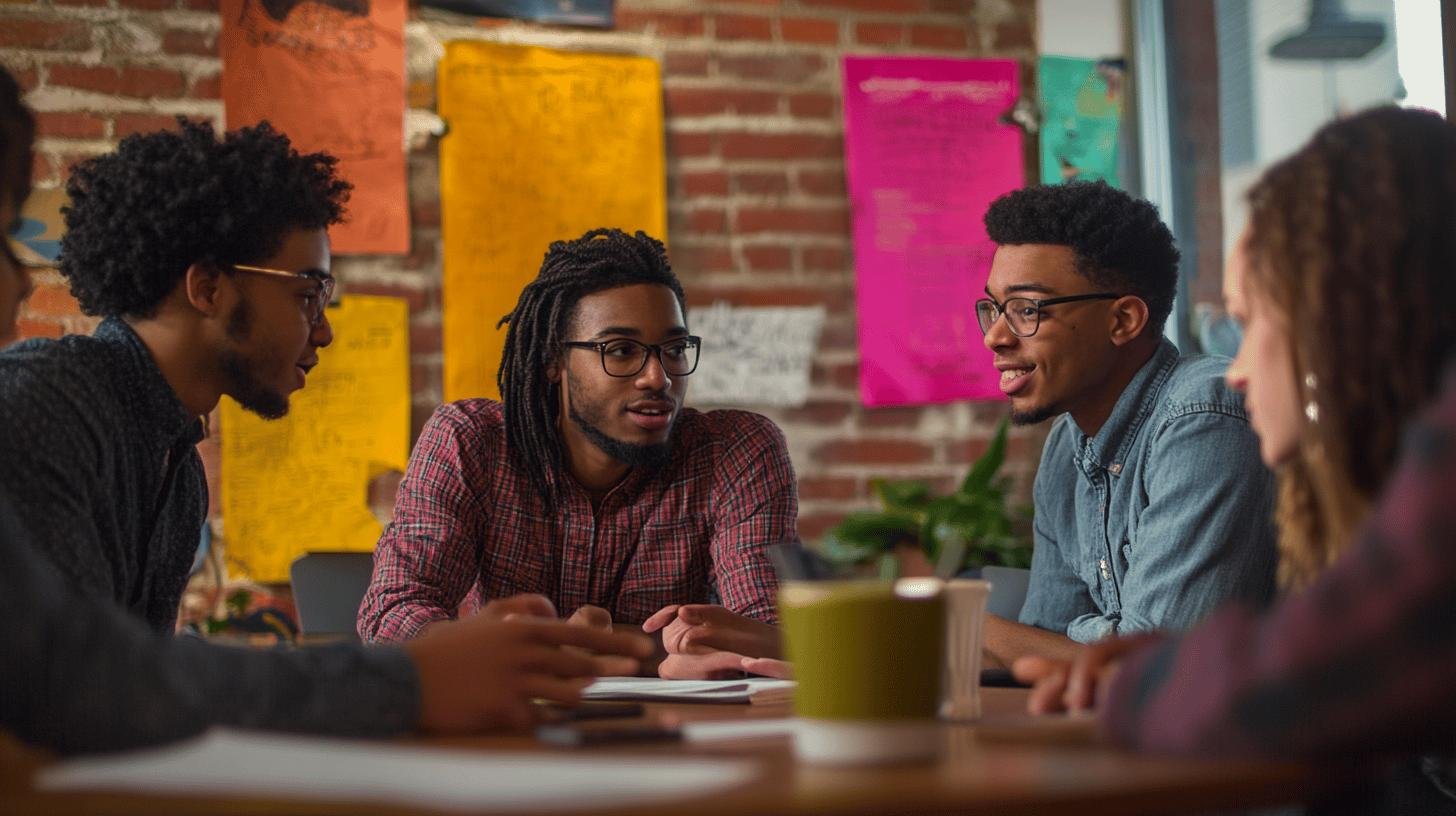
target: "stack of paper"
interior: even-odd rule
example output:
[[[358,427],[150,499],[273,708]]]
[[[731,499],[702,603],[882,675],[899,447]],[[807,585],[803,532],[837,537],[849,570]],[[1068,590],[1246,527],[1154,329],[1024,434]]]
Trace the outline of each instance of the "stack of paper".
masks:
[[[794,681],[758,678],[716,681],[661,680],[656,678],[615,677],[600,679],[584,691],[583,698],[587,700],[629,700],[649,702],[742,703],[783,703],[792,701],[793,692],[796,685]]]
[[[663,757],[633,758],[596,755],[580,758],[560,754],[492,753],[410,747],[396,744],[259,734],[218,729],[198,738],[168,747],[62,762],[40,771],[36,787],[48,791],[104,790],[180,796],[212,796],[391,804],[464,811],[564,811],[576,808],[626,807],[647,805],[677,799],[698,799],[753,780],[752,763]]]

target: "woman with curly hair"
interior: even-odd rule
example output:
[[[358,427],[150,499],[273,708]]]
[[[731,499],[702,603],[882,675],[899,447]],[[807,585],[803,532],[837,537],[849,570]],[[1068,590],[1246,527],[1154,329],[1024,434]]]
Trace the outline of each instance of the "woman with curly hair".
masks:
[[[1225,274],[1225,297],[1232,315],[1246,324],[1243,345],[1227,376],[1244,393],[1266,462],[1279,470],[1282,600],[1266,612],[1231,603],[1189,633],[1109,640],[1085,650],[1073,663],[1027,659],[1016,666],[1019,675],[1037,683],[1031,703],[1034,712],[1100,705],[1104,730],[1123,745],[1166,752],[1311,756],[1450,750],[1456,743],[1456,712],[1448,692],[1456,661],[1456,368],[1442,392],[1442,373],[1456,356],[1456,127],[1433,113],[1382,107],[1327,125],[1303,149],[1268,170],[1250,193],[1251,223]],[[1422,813],[1456,811],[1449,764],[1426,758],[1427,780],[1403,763],[1375,806]]]

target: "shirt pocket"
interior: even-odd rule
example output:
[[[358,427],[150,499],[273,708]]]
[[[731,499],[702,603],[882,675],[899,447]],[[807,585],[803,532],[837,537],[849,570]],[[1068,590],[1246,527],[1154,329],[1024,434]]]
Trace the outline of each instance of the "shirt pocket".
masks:
[[[709,520],[703,515],[683,519],[649,522],[642,529],[630,560],[624,567],[615,605],[614,620],[638,624],[663,607],[671,604],[708,603],[711,568]]]

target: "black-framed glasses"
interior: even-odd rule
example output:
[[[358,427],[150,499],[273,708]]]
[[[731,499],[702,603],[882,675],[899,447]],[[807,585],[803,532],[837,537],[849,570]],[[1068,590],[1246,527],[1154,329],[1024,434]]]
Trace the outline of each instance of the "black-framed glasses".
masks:
[[[646,344],[626,338],[599,342],[579,341],[570,341],[562,343],[565,347],[591,349],[599,352],[603,369],[609,376],[625,378],[637,376],[646,366],[650,354],[656,354],[662,369],[670,376],[686,376],[692,374],[696,367],[700,356],[701,338],[697,336],[683,336],[661,344]]]
[[[1018,337],[1031,337],[1037,332],[1044,308],[1053,305],[1084,301],[1117,299],[1124,295],[1113,293],[1092,293],[1043,299],[1012,297],[1000,304],[990,298],[983,298],[975,302],[976,317],[983,334],[988,333],[998,317],[1005,315],[1009,329]]]
[[[228,264],[232,269],[245,272],[314,281],[320,286],[313,296],[314,301],[306,305],[305,313],[309,319],[311,327],[317,327],[322,322],[327,305],[331,302],[337,281],[332,276],[315,272],[296,272],[242,264]]]

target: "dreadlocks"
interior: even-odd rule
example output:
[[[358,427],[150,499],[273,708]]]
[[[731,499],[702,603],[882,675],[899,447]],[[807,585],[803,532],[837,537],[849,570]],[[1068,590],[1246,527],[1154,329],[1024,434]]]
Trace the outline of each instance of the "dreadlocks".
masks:
[[[513,463],[526,471],[538,493],[550,504],[556,494],[548,475],[553,466],[563,461],[564,451],[556,425],[560,410],[558,391],[547,378],[546,368],[559,359],[579,301],[586,295],[623,286],[646,283],[667,286],[676,296],[680,306],[684,305],[684,292],[668,261],[664,244],[640,231],[631,236],[618,229],[593,229],[577,240],[552,242],[536,278],[524,288],[513,311],[498,322],[497,327],[509,324],[497,380],[503,406],[507,447]]]

